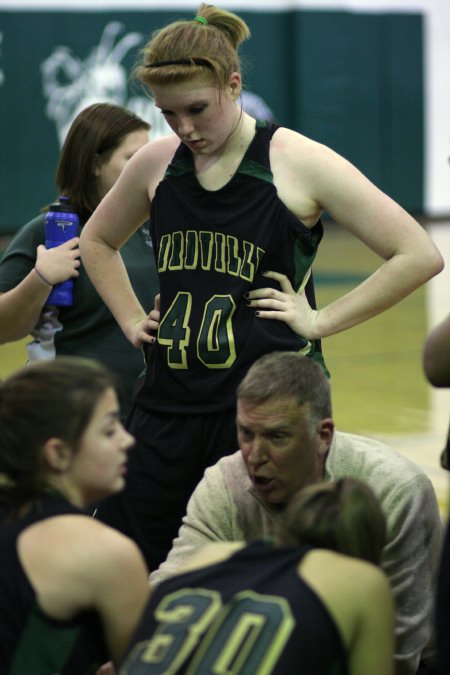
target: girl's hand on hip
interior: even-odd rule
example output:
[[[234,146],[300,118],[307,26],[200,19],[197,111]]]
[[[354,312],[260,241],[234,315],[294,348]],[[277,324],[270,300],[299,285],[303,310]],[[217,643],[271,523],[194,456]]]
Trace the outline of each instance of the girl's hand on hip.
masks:
[[[317,323],[319,312],[310,307],[304,291],[298,294],[294,290],[287,276],[277,272],[269,271],[262,274],[268,278],[273,279],[280,284],[281,290],[270,288],[262,288],[253,290],[246,294],[245,298],[249,307],[255,309],[258,318],[279,320],[284,322],[297,334],[307,339],[316,339],[320,337],[317,333]]]

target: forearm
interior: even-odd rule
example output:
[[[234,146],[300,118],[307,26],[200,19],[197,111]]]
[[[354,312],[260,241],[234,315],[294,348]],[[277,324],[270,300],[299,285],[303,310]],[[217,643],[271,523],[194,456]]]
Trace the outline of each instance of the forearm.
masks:
[[[427,264],[418,266],[412,256],[396,255],[387,261],[362,283],[348,293],[329,305],[319,310],[313,330],[314,334],[305,337],[320,338],[330,336],[359,324],[379,314],[393,306],[412,292],[441,270],[439,254]]]
[[[377,271],[353,291],[320,312],[317,322],[322,337],[339,332],[364,321],[390,308],[443,269],[444,263],[441,254],[428,234],[411,215],[371,183],[354,167],[345,160],[322,148],[313,167],[315,181],[314,194],[322,209],[326,209],[335,222],[357,238],[383,261]]]
[[[131,339],[132,327],[146,318],[146,314],[135,294],[131,285],[128,274],[119,251],[114,249],[104,242],[97,241],[83,234],[80,241],[80,246],[83,264],[96,289],[114,316],[126,336]]]
[[[44,281],[33,268],[25,278],[15,287],[0,295],[0,344],[21,339],[28,336],[37,323],[42,309],[45,304],[51,290],[52,286]]]

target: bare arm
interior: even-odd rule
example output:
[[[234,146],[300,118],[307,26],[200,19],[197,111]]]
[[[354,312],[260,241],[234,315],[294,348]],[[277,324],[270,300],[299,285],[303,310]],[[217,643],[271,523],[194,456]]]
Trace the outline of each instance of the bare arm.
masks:
[[[98,556],[98,564],[92,573],[93,591],[93,603],[101,616],[107,642],[113,661],[119,663],[133,635],[146,604],[149,594],[148,571],[144,561],[134,542],[114,532],[114,542],[112,536],[104,549],[104,556]]]
[[[381,570],[368,563],[323,549],[315,549],[305,556],[300,565],[299,573],[321,599],[335,621],[348,655],[350,675],[394,675],[394,604],[388,582]]]
[[[120,533],[93,519],[83,515],[64,515],[50,518],[35,524],[24,531],[19,539],[19,555],[27,574],[37,591],[41,608],[53,618],[61,620],[75,619],[86,610],[95,610],[101,618],[110,654],[115,662],[119,662],[137,625],[148,597],[148,571],[142,556],[134,542]],[[48,556],[49,549],[53,554]]]
[[[423,362],[425,373],[430,383],[437,387],[450,387],[450,313],[446,319],[433,329],[426,340],[423,357]]]
[[[10,290],[0,294],[0,343],[22,339],[28,335],[35,326],[44,305],[52,288],[56,284],[79,275],[78,269],[80,265],[78,243],[78,238],[73,238],[60,246],[47,250],[44,245],[39,245],[37,249],[35,266],[19,284]]]
[[[274,175],[280,197],[293,212],[308,226],[315,223],[323,210],[327,211],[337,223],[356,236],[384,261],[376,271],[353,290],[319,311],[312,311],[304,296],[297,296],[287,290],[261,289],[251,293],[252,305],[260,311],[260,317],[285,320],[295,331],[310,339],[326,337],[358,324],[380,313],[395,304],[444,268],[442,257],[429,236],[409,214],[368,180],[351,164],[328,148],[283,129],[274,136]]]
[[[152,195],[162,177],[179,140],[167,137],[148,144],[134,155],[125,168],[117,182],[100,204],[83,229],[80,241],[82,260],[91,279],[97,290],[115,317],[127,338],[137,347],[154,339],[148,334],[152,327],[133,290],[120,253],[120,248],[148,217]]]
[[[383,574],[377,568],[365,570],[364,580],[358,585],[359,605],[359,615],[352,648],[350,654],[350,675],[358,675],[362,672],[366,675],[394,675],[394,605],[388,582]],[[355,577],[351,577],[353,585]]]

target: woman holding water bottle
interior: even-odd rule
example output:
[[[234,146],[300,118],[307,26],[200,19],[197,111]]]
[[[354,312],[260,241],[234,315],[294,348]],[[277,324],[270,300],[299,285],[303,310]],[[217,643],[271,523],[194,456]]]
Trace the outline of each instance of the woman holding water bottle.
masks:
[[[76,355],[101,360],[119,376],[123,388],[122,409],[126,414],[135,382],[144,366],[141,353],[130,344],[91,283],[79,260],[78,237],[82,227],[104,196],[114,184],[128,161],[148,140],[149,124],[131,112],[117,105],[98,102],[80,112],[71,125],[61,152],[56,172],[56,184],[61,198],[58,206],[54,204],[21,228],[13,238],[0,262],[0,343],[18,340],[31,334],[33,340],[27,345],[28,361],[50,359],[58,355]],[[124,260],[133,288],[147,312],[153,307],[154,297],[159,288],[150,237],[140,228],[126,244]],[[79,218],[79,224],[74,237],[55,247],[54,235],[45,232],[53,225],[58,233],[57,212],[60,208],[68,208],[69,214],[60,213],[62,220]],[[73,283],[72,304],[63,304],[52,296],[61,290],[59,284],[71,279]],[[59,232],[72,229],[64,223]]]

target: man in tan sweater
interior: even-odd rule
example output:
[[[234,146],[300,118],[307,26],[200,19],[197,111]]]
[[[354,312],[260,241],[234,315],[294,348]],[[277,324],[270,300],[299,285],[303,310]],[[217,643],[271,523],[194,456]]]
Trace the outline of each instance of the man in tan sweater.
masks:
[[[396,675],[413,675],[432,660],[433,652],[433,622],[436,575],[441,551],[442,527],[433,485],[419,467],[384,444],[367,438],[335,431],[332,416],[329,384],[321,368],[310,359],[291,352],[275,352],[260,359],[252,366],[238,389],[237,427],[240,450],[209,468],[191,497],[181,528],[166,561],[150,577],[152,583],[157,583],[175,573],[186,557],[210,541],[248,540],[269,535],[292,494],[305,485],[325,479],[335,480],[348,476],[367,482],[378,497],[387,520],[388,536],[382,559],[382,567],[389,579],[396,603]]]

